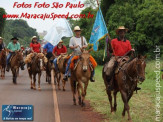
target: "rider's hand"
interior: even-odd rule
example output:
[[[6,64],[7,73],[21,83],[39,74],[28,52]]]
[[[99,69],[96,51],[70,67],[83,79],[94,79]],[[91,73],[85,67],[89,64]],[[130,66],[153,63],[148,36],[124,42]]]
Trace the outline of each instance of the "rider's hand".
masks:
[[[75,47],[74,45],[74,48],[78,48],[79,46],[80,45],[76,45]]]
[[[135,51],[135,49],[131,49],[131,51]]]

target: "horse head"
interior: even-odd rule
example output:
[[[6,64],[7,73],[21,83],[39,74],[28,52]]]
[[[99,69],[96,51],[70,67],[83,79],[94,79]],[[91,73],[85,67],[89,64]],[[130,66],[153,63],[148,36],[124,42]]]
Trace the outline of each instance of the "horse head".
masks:
[[[24,64],[23,54],[22,56],[22,51],[20,49],[19,51],[15,51],[15,54],[17,59],[21,66],[24,66],[25,62]]]
[[[36,56],[36,61],[40,69],[43,70],[46,65],[47,61],[45,61],[46,56],[45,58],[44,54],[40,53]],[[46,58],[46,60],[47,60],[47,59]]]
[[[145,63],[146,56],[144,56],[138,55],[136,63],[136,69],[138,77],[138,78],[142,83],[145,79],[145,73],[146,61]]]
[[[85,73],[88,69],[88,68],[90,61],[90,56],[89,52],[93,50],[91,49],[87,50],[82,50],[82,54],[80,56],[80,60],[82,63],[82,68]]]

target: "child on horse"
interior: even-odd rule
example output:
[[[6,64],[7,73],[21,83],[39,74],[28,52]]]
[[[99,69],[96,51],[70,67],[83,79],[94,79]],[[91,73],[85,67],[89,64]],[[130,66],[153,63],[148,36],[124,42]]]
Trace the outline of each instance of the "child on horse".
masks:
[[[109,61],[104,69],[104,71],[108,77],[108,82],[110,82],[109,84],[111,84],[107,87],[110,89],[112,89],[111,82],[113,75],[115,68],[114,68],[117,64],[117,59],[120,58],[126,54],[131,51],[135,51],[136,50],[132,49],[130,42],[130,41],[125,38],[125,33],[129,30],[123,26],[120,26],[117,30],[116,28],[116,33],[118,36],[118,37],[112,40],[111,41],[111,45],[113,53],[111,58],[110,61]],[[140,90],[140,88],[137,88],[137,90]]]
[[[7,57],[7,66],[6,71],[10,72],[9,71],[10,65],[9,66],[11,56],[13,55],[15,51],[19,51],[20,49],[20,43],[18,42],[18,38],[17,37],[13,37],[11,40],[13,41],[9,43],[7,47],[7,48],[9,51],[9,53]],[[24,70],[24,67],[21,67],[22,70]]]
[[[81,49],[83,49],[87,48],[87,44],[88,45],[86,40],[85,37],[81,36],[81,30],[79,26],[75,26],[77,27],[74,27],[75,37],[72,37],[70,40],[69,46],[73,51],[72,55],[68,61],[64,77],[63,79],[66,80],[68,79],[69,71],[69,69],[71,62],[72,61],[74,56],[76,56],[81,55],[82,51],[81,53]],[[94,69],[91,74],[91,79],[90,77],[91,82],[92,82],[96,81],[94,79]]]
[[[63,41],[61,39],[60,42],[56,45],[58,46],[54,47],[52,54],[54,55],[55,59],[53,61],[55,68],[56,72],[58,70],[57,65],[57,58],[61,55],[65,55],[67,53],[67,49],[66,46],[63,45]]]

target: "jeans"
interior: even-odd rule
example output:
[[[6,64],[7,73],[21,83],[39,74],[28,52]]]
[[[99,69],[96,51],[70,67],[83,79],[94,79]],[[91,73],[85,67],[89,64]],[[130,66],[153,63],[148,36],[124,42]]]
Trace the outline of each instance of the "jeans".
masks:
[[[72,55],[68,61],[65,73],[66,77],[68,74],[69,69],[71,62],[71,61],[74,56],[73,57]]]
[[[12,55],[12,53],[9,53],[7,57],[7,65],[9,65],[9,62]]]
[[[55,68],[56,70],[57,68],[57,59],[56,57],[53,61]]]

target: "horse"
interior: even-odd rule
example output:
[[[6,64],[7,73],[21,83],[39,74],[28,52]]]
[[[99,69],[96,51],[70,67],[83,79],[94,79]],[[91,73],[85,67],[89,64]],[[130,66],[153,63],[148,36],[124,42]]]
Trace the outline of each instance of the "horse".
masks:
[[[23,56],[21,51],[17,51],[13,52],[13,54],[10,60],[10,65],[13,76],[13,83],[16,84],[17,84],[16,79],[17,81],[17,77],[19,73],[19,67],[24,67],[24,63]]]
[[[28,69],[28,73],[31,80],[31,89],[37,90],[36,89],[36,76],[38,73],[38,90],[40,91],[41,90],[40,85],[40,80],[42,72],[42,71],[46,65],[47,62],[44,61],[45,56],[42,54],[40,54],[34,53],[34,57],[33,55],[30,65],[30,69]]]
[[[0,66],[1,74],[0,76],[3,80],[5,78],[5,74],[6,62],[6,50],[4,48],[0,53]]]
[[[82,51],[82,53],[79,57],[79,59],[78,59],[74,70],[71,70],[71,74],[70,79],[71,88],[73,96],[73,104],[76,105],[76,96],[75,98],[77,91],[78,93],[78,104],[82,106],[80,107],[84,107],[85,105],[84,101],[85,99],[87,88],[91,75],[91,67],[89,57],[90,59],[90,54],[88,53],[92,50],[87,50],[89,51]]]
[[[50,85],[51,83],[51,75],[52,65],[51,60],[55,57],[51,57],[50,60],[49,58],[46,66],[46,83],[47,81]]]
[[[67,55],[61,55],[61,56],[57,58],[59,58],[57,62],[59,62],[58,65],[58,71],[54,71],[55,75],[54,73],[55,76],[53,77],[56,77],[57,82],[58,86],[59,91],[60,89],[60,82],[62,79],[62,90],[65,91],[65,88],[66,82],[67,81],[63,80],[63,75],[65,74],[66,66],[68,60],[67,56],[68,57]]]
[[[139,81],[142,82],[145,80],[145,73],[146,61],[145,63],[146,56],[142,56],[138,55],[140,56],[133,58],[134,59],[127,61],[121,68],[120,66],[117,74],[116,72],[113,76],[112,83],[113,81],[113,90],[114,102],[114,106],[113,108],[112,99],[112,94],[111,90],[108,89],[108,80],[107,82],[108,77],[105,73],[103,68],[102,74],[104,81],[104,83],[106,87],[106,93],[107,93],[110,104],[111,112],[112,113],[116,112],[117,106],[116,98],[117,92],[120,92],[121,94],[122,99],[124,104],[124,108],[122,114],[123,118],[124,117],[127,110],[128,115],[128,119],[130,122],[132,121],[131,118],[129,109],[130,109],[129,105],[128,103],[133,94],[134,91]]]

